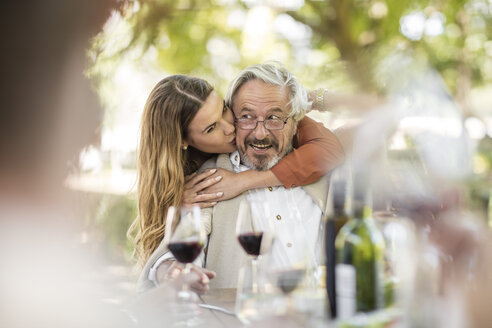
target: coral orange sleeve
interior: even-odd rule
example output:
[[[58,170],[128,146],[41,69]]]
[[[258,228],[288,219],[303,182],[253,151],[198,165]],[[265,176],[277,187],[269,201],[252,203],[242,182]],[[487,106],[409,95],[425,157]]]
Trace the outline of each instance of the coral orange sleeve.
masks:
[[[288,155],[278,162],[271,170],[280,182],[287,188],[310,184],[316,181],[343,162],[345,157],[343,148],[337,137],[321,123],[315,121],[308,117],[304,117],[298,124],[297,142],[294,142],[294,150]]]

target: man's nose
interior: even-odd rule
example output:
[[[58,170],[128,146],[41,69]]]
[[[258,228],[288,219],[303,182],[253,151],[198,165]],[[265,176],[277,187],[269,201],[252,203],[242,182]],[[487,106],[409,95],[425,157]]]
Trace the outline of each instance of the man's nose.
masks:
[[[254,129],[253,133],[256,139],[261,140],[265,138],[265,137],[269,135],[269,130],[267,130],[264,126],[264,121],[258,121],[257,124],[256,128]]]

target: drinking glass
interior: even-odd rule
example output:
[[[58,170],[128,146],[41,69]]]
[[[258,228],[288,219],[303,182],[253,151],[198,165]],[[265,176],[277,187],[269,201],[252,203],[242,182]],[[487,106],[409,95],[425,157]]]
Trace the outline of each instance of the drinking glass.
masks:
[[[186,302],[192,302],[198,299],[195,293],[190,290],[188,282],[190,278],[190,271],[192,267],[192,263],[199,255],[205,243],[206,235],[203,226],[199,207],[195,206],[193,207],[182,207],[179,221],[171,235],[168,245],[168,248],[178,262],[184,264],[184,268],[181,274],[183,283],[181,290],[177,293],[178,300]]]
[[[302,311],[297,306],[298,300],[305,301],[305,297],[310,280],[310,273],[313,266],[310,262],[310,252],[307,245],[304,232],[295,225],[285,239],[294,245],[296,253],[286,256],[285,251],[285,246],[281,245],[286,241],[279,237],[272,246],[271,252],[266,269],[269,282],[281,293],[282,305],[282,312],[298,316]],[[283,257],[278,254],[285,254]]]
[[[273,241],[274,233],[273,224],[269,217],[269,207],[265,202],[255,201],[249,202],[244,200],[240,203],[236,225],[236,235],[240,244],[244,250],[249,256],[250,260],[252,280],[252,294],[259,294],[259,264],[260,255],[266,254],[269,250]]]
[[[324,223],[319,218],[311,217],[306,213],[301,212],[301,208],[296,204],[295,193],[284,190],[285,207],[289,215],[288,228],[276,229],[277,235],[272,248],[267,270],[270,281],[284,295],[285,310],[303,319],[310,317],[323,315],[325,303],[324,297],[326,293],[321,283],[322,277],[322,257],[321,252],[324,235]]]
[[[240,202],[236,226],[236,235],[240,244],[244,250],[249,256],[248,262],[243,265],[239,271],[236,302],[236,312],[239,319],[242,323],[247,324],[258,320],[262,320],[269,316],[274,315],[276,310],[280,307],[275,303],[276,299],[265,279],[264,265],[268,258],[267,254],[271,248],[274,237],[273,217],[270,212],[268,204],[261,199],[261,195],[253,194],[248,194],[248,201],[244,200]]]

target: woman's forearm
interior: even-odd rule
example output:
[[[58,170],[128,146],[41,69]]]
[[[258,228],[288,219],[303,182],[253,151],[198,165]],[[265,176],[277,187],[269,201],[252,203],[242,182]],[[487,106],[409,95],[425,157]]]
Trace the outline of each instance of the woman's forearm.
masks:
[[[379,98],[374,95],[368,94],[360,94],[355,95],[336,93],[330,91],[326,89],[322,88],[308,91],[308,101],[312,102],[311,110],[324,111],[332,111],[343,107],[352,110],[365,110],[369,108],[375,107],[383,104],[383,99]]]
[[[279,180],[271,170],[261,171],[252,170],[248,170],[240,173],[238,175],[240,178],[241,183],[242,181],[243,191],[258,188],[262,188],[272,186],[278,186],[282,185],[281,181]]]

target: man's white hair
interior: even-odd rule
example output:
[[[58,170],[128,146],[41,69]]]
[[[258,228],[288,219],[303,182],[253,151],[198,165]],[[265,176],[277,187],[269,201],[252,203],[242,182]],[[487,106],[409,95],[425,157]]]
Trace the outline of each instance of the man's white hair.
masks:
[[[289,72],[280,62],[274,61],[270,61],[263,63],[246,67],[231,83],[226,94],[225,100],[229,107],[233,108],[235,97],[238,91],[246,82],[257,79],[269,84],[276,85],[289,88],[290,94],[290,99],[289,104],[291,108],[289,115],[291,117],[296,121],[300,121],[306,113],[306,110],[310,104],[307,99],[307,92],[298,81],[296,77]]]

